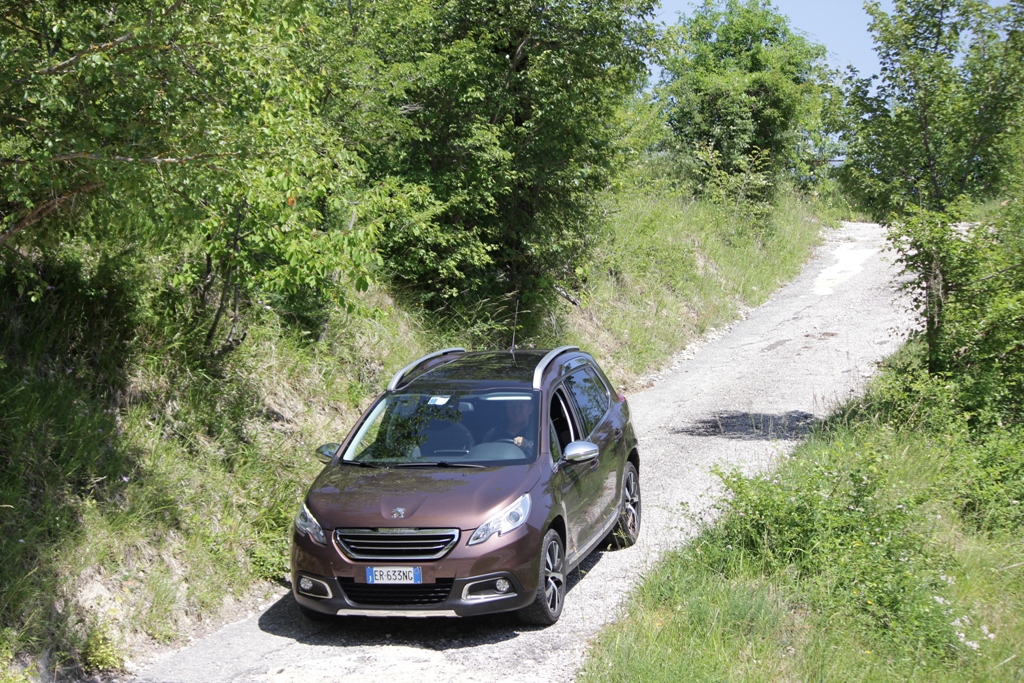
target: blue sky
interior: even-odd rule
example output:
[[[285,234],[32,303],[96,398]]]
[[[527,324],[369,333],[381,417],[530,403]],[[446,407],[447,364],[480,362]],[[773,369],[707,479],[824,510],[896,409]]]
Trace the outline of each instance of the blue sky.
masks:
[[[773,0],[774,7],[789,17],[791,27],[805,34],[816,42],[825,45],[829,52],[828,63],[834,67],[845,68],[849,63],[857,67],[863,77],[878,73],[878,63],[873,51],[873,46],[868,29],[868,16],[863,9],[861,0]],[[688,0],[663,0],[658,18],[664,23],[675,24],[680,11],[687,13],[694,4]],[[880,3],[886,11],[892,11],[892,1],[884,0]]]

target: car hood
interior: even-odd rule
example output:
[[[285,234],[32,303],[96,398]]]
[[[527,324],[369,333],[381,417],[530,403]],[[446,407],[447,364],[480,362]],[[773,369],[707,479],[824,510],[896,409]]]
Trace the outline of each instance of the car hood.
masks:
[[[307,507],[324,529],[398,527],[475,529],[492,515],[535,486],[540,476],[537,463],[527,465],[480,469],[417,468],[391,468],[369,469],[342,465],[328,466],[312,485],[307,496]]]

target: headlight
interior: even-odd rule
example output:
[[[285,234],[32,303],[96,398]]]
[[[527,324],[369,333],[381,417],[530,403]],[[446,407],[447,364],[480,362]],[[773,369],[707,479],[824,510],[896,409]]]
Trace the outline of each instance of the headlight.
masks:
[[[511,531],[521,526],[525,523],[529,513],[531,502],[530,496],[527,492],[513,503],[478,527],[469,540],[467,545],[472,545],[482,543],[496,533],[502,535]]]
[[[315,541],[326,546],[326,538],[323,530],[319,523],[308,510],[304,503],[303,503],[294,521],[296,529],[300,532],[305,534]]]

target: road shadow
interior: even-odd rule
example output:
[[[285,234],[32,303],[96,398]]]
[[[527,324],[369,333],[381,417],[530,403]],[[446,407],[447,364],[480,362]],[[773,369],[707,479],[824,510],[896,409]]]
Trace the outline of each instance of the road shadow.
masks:
[[[258,627],[264,632],[293,640],[304,645],[351,647],[379,645],[401,645],[429,650],[439,651],[499,643],[514,639],[521,633],[539,628],[522,624],[512,612],[464,618],[432,617],[416,618],[347,616],[324,622],[313,622],[302,615],[290,591],[264,611],[258,619]],[[567,605],[571,604],[571,594],[574,588],[600,561],[605,551],[599,549],[590,554],[580,565],[569,574],[567,582]]]
[[[800,411],[791,411],[781,414],[755,413],[736,411],[724,411],[698,420],[687,426],[673,430],[673,433],[701,437],[720,437],[747,441],[774,440],[798,440],[809,434],[820,421],[812,414]]]

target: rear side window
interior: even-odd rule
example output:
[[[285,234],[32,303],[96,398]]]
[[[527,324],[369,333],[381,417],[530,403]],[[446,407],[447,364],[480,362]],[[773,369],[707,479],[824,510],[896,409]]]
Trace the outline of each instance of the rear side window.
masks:
[[[568,389],[576,403],[580,417],[583,423],[583,433],[587,435],[591,434],[600,422],[607,411],[610,400],[609,392],[603,381],[588,366],[571,373],[564,384]]]

